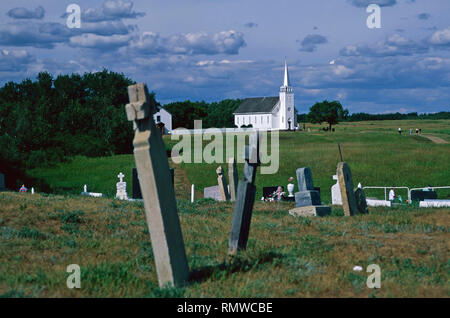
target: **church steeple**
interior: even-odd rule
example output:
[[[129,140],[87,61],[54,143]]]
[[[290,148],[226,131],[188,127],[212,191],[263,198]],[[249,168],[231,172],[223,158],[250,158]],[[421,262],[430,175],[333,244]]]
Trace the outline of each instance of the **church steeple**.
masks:
[[[290,93],[293,91],[291,86],[290,85],[289,73],[286,59],[285,61],[284,77],[284,81],[283,86],[280,87],[280,92],[285,92]]]
[[[289,77],[288,68],[286,60],[285,61],[285,68],[284,81],[284,85],[282,86],[286,87],[289,87],[290,85]]]

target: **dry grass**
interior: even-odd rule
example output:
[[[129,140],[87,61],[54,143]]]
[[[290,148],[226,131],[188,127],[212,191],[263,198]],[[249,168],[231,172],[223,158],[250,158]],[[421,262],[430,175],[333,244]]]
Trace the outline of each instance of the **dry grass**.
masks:
[[[36,195],[12,193],[0,193],[0,295],[25,297],[294,297],[449,297],[449,235],[450,209],[420,209],[412,207],[393,209],[372,209],[370,215],[345,218],[339,208],[334,207],[332,216],[324,218],[295,218],[288,215],[289,204],[271,204],[256,202],[253,216],[248,249],[235,258],[227,257],[228,234],[230,230],[233,208],[232,203],[219,203],[203,200],[193,203],[180,200],[178,206],[191,274],[190,284],[186,288],[158,289],[150,242],[142,204],[105,199]],[[367,289],[365,282],[369,273],[351,271],[356,264],[365,267],[373,263],[378,264],[382,271],[382,285],[380,290]],[[66,287],[66,267],[70,264],[80,264],[82,289],[72,291]]]

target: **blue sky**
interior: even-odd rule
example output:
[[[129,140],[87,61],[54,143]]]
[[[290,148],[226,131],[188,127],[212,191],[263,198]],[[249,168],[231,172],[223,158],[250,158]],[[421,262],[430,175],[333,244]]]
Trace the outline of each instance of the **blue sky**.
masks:
[[[139,82],[146,82],[161,103],[186,99],[213,101],[229,98],[276,96],[283,79],[284,58],[288,63],[298,111],[304,114],[315,101],[338,99],[351,112],[385,113],[390,112],[427,112],[450,111],[450,1],[446,0],[221,0],[112,0],[106,1],[16,0],[12,2],[2,1],[0,7],[0,83],[35,77],[39,71],[48,71],[53,74],[98,71],[104,68],[124,74]],[[66,24],[66,7],[72,3],[78,4],[82,11],[80,29],[69,29]],[[381,5],[381,29],[369,29],[365,23],[369,15],[365,8],[372,3]]]

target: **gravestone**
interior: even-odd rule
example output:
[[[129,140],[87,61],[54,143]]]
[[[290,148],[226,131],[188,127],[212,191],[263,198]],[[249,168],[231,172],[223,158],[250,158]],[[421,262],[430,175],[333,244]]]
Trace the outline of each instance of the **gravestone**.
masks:
[[[235,157],[229,159],[228,165],[229,185],[230,199],[233,203],[236,199],[236,195],[238,183],[238,174]]]
[[[176,287],[184,285],[187,281],[189,272],[184,243],[178,215],[173,183],[171,179],[166,149],[160,132],[153,121],[153,115],[156,111],[156,104],[149,94],[145,83],[128,86],[128,91],[130,103],[125,106],[128,120],[133,122],[133,127],[135,134],[133,142],[134,148],[134,153],[144,204],[156,267],[160,287],[164,287],[170,284]]]
[[[4,191],[5,189],[5,178],[3,173],[0,173],[0,191]]]
[[[332,200],[332,204],[335,205],[342,205],[342,199],[340,191],[340,188],[337,175],[333,175],[333,180],[336,180],[336,184],[334,184],[331,188]]]
[[[246,248],[249,235],[250,226],[256,191],[255,181],[257,168],[260,164],[259,145],[259,132],[256,132],[256,136],[251,134],[250,139],[250,148],[247,145],[244,152],[245,154],[245,158],[243,178],[238,183],[237,194],[229,242],[229,255],[236,255],[239,250],[245,250]]]
[[[342,199],[342,203],[345,216],[353,216],[357,214],[357,208],[355,196],[354,192],[353,183],[351,172],[349,166],[344,162],[340,162],[337,167],[337,172],[341,195]]]
[[[360,187],[358,187],[354,192],[356,202],[357,210],[362,214],[367,214],[369,213],[368,208],[366,197],[364,190]]]
[[[314,187],[313,183],[312,174],[310,168],[305,167],[297,169],[296,173],[298,182],[299,192],[295,193],[296,208],[289,210],[289,214],[293,216],[300,216],[304,217],[315,216],[323,216],[331,214],[331,209],[329,206],[325,206],[321,205],[320,192]]]
[[[221,195],[222,199],[222,201],[230,201],[230,196],[226,179],[224,175],[223,169],[220,165],[216,170],[217,175],[217,179]]]
[[[313,183],[312,174],[310,168],[306,167],[297,169],[296,173],[298,182],[299,192],[295,192],[295,197],[296,207],[308,206],[321,205],[320,195],[319,191],[315,190]]]
[[[413,190],[412,190],[411,193],[411,201],[423,201],[428,199],[433,200],[433,199],[437,199],[437,193],[434,191]]]
[[[204,190],[204,198],[211,198],[218,201],[222,201],[222,197],[219,186],[213,186],[211,187],[205,187]]]
[[[138,169],[134,168],[132,170],[132,198],[135,199],[142,199],[142,195],[139,183],[138,175],[137,170]]]
[[[136,168],[133,168],[132,171],[132,198],[135,199],[142,199],[142,195],[138,177],[138,173]],[[172,182],[174,185],[174,168],[170,168],[170,170]]]
[[[120,200],[128,200],[128,196],[126,190],[126,182],[122,181],[125,176],[121,171],[117,177],[121,180],[120,181],[116,183],[116,198]]]

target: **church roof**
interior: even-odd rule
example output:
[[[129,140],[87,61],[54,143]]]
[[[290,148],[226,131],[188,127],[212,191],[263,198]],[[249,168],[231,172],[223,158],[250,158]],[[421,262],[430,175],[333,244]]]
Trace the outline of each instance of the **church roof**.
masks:
[[[279,101],[279,96],[275,97],[271,97],[249,98],[243,100],[243,101],[233,114],[259,113],[271,113],[273,109]]]

